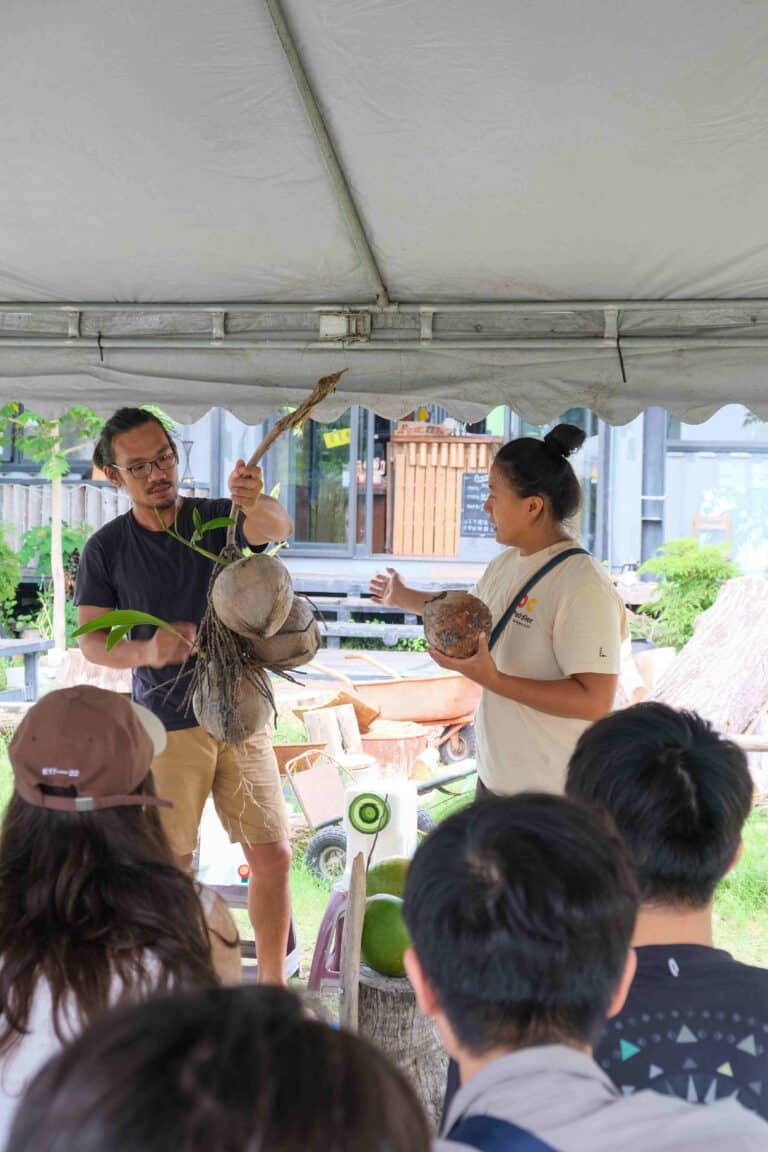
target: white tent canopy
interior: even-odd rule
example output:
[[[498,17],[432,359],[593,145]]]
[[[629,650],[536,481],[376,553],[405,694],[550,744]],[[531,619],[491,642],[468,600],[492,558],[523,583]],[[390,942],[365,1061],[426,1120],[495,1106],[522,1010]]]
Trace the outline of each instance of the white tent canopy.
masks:
[[[49,412],[83,400],[105,413],[123,403],[159,402],[185,422],[220,404],[251,422],[301,398],[319,375],[348,367],[328,416],[358,402],[392,417],[430,400],[469,420],[502,402],[538,422],[580,403],[618,424],[654,403],[689,421],[703,421],[725,402],[742,402],[768,418],[768,248],[764,222],[768,164],[768,7],[743,0],[578,0],[418,0],[232,0],[218,7],[196,0],[71,0],[66,4],[11,0],[4,6],[0,61],[0,377],[3,395]]]

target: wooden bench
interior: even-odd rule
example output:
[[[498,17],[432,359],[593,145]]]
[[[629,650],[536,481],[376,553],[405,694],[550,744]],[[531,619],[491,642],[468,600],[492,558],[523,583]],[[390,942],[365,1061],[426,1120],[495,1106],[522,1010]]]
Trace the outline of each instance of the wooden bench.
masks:
[[[328,648],[339,648],[341,638],[378,638],[386,645],[392,648],[398,640],[422,637],[423,631],[416,614],[403,612],[400,608],[378,604],[368,597],[318,595],[309,597],[310,602],[317,610],[321,617],[320,626]],[[363,614],[379,617],[377,621],[356,619]],[[381,617],[396,617],[391,623],[387,620],[381,621]]]
[[[50,650],[54,644],[49,640],[8,640],[0,640],[0,657],[9,659],[22,654],[24,658],[24,688],[5,689],[0,692],[0,701],[22,701],[33,702],[37,700],[39,692],[38,663],[41,654]]]
[[[341,638],[378,638],[388,647],[394,647],[400,639],[422,638],[424,634],[422,625],[378,623],[362,621],[357,622],[343,621],[325,621],[320,624],[321,635],[325,638],[327,648],[339,648]]]

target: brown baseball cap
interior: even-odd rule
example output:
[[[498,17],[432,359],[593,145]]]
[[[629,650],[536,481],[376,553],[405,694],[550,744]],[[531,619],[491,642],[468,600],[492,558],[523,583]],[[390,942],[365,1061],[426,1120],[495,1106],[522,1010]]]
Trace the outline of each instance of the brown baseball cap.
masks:
[[[18,794],[28,803],[55,810],[81,812],[124,806],[172,806],[169,801],[135,791],[149,773],[153,757],[165,748],[166,734],[162,723],[147,709],[114,692],[88,685],[79,685],[50,692],[33,705],[17,728],[8,750]],[[50,795],[45,788],[73,788],[76,796]]]

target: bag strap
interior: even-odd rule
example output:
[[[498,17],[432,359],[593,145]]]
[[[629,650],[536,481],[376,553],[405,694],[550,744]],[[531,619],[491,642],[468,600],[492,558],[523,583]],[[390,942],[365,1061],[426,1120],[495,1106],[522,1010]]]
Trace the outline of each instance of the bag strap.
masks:
[[[554,1152],[552,1147],[527,1130],[499,1118],[482,1115],[473,1115],[459,1120],[443,1139],[449,1142],[462,1143],[476,1149],[480,1152]]]
[[[575,547],[564,550],[553,557],[531,576],[519,591],[491,632],[488,645],[490,651],[500,637],[512,617],[522,601],[537,583],[546,575],[569,557],[576,555],[590,555],[586,549],[579,547]]]

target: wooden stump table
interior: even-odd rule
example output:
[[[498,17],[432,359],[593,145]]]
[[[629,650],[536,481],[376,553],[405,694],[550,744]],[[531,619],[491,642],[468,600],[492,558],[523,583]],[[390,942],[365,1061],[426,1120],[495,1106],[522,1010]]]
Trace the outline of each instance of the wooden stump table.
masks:
[[[381,1048],[405,1074],[420,1100],[434,1129],[437,1129],[442,1110],[448,1061],[432,1018],[423,1015],[417,1007],[409,980],[382,976],[362,963],[360,970],[358,1023],[359,1032]]]

